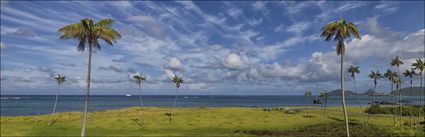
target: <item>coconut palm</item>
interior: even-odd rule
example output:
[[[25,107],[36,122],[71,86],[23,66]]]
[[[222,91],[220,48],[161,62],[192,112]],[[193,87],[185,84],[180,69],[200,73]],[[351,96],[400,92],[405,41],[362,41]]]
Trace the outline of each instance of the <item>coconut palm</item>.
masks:
[[[144,120],[143,117],[144,119],[143,115],[144,117],[143,108],[143,101],[141,91],[141,87],[142,81],[145,81],[146,79],[147,78],[142,75],[139,75],[137,74],[133,76],[133,78],[136,82],[136,83],[138,90],[139,97],[140,103],[140,107],[141,117],[140,122],[141,127],[144,127]]]
[[[392,102],[396,102],[394,100],[393,92],[392,94],[394,82],[396,77],[398,77],[398,73],[390,70],[387,70],[385,74],[384,72],[384,76],[387,77],[390,82],[391,88],[391,92],[390,90],[391,96],[391,98]],[[396,117],[396,111],[394,107],[393,108],[393,125],[396,126],[396,120],[395,115]]]
[[[173,83],[177,84],[176,85],[176,92],[175,101],[174,99],[172,110],[169,116],[169,121],[172,121],[173,111],[175,107],[175,105],[177,101],[178,95],[178,91],[180,87],[180,85],[184,82],[183,78],[176,75],[172,78]]]
[[[363,109],[361,100],[360,99],[360,93],[357,92],[356,83],[355,75],[360,73],[359,68],[358,66],[350,66],[348,69],[348,73],[350,73],[350,75],[353,79],[354,86],[354,90],[357,95],[357,97],[360,107],[360,112],[363,113]],[[366,124],[366,119],[363,115],[363,119]]]
[[[397,73],[400,74],[400,65],[401,65],[405,64],[400,60],[398,56],[396,56],[393,60],[392,58],[391,65],[392,66],[397,66]],[[401,88],[397,90],[399,90],[399,100],[402,101],[402,93]],[[402,117],[402,102],[400,102],[400,121]],[[398,77],[398,80],[401,81],[401,77]],[[402,124],[401,122],[400,124]]]
[[[414,69],[412,67],[410,71],[408,70],[407,70],[403,73],[405,77],[410,77],[410,89],[409,96],[410,108],[410,112],[409,119],[410,117],[410,121],[409,123],[411,129],[412,126],[412,113],[413,115],[412,111],[413,109],[412,102],[412,98],[413,82],[413,78],[415,74],[416,76],[416,73]]]
[[[379,71],[380,70],[375,71],[377,72],[371,71],[371,74],[369,74],[369,78],[373,79],[374,81],[374,87],[373,89],[374,93],[372,95],[372,99],[371,108],[374,103],[375,102],[374,97],[376,93],[376,87],[378,83],[376,82],[379,80],[384,77],[382,75]],[[370,110],[368,113],[368,117],[366,125],[367,124],[368,124],[371,114]]]
[[[81,136],[83,137],[85,136],[85,132],[87,117],[88,105],[90,89],[91,71],[91,65],[92,51],[94,47],[100,50],[101,46],[98,40],[100,39],[104,41],[107,45],[113,46],[113,43],[116,43],[116,40],[122,36],[118,32],[113,29],[109,28],[114,22],[112,19],[104,19],[99,21],[95,23],[92,19],[85,18],[74,24],[67,25],[59,29],[58,32],[61,34],[60,39],[62,40],[71,39],[75,39],[79,41],[78,48],[77,46],[78,51],[84,51],[86,47],[86,44],[88,44],[89,53],[88,60],[88,65],[87,86],[85,98],[84,109],[83,120],[82,125]]]
[[[307,90],[304,95],[306,97],[308,101],[309,107],[311,106],[311,100],[310,99],[312,95],[312,92],[308,90]],[[307,110],[306,112],[307,114],[307,118],[309,118],[309,114]]]
[[[54,78],[58,83],[56,97],[55,96],[55,101],[53,109],[48,125],[51,125],[52,123],[52,119],[54,114],[56,110],[57,103],[58,97],[59,87],[61,84],[62,86],[65,81],[65,78],[67,77],[63,76],[62,76],[58,74],[58,76]]]
[[[411,66],[415,69],[413,70],[417,70],[419,75],[421,76],[420,79],[421,79],[420,86],[420,113],[418,115],[418,119],[416,120],[420,121],[420,117],[423,113],[422,104],[423,104],[422,100],[423,92],[422,88],[423,86],[423,73],[425,66],[425,60],[423,60],[419,58],[420,59],[416,59],[416,63],[415,61]]]
[[[323,91],[325,92],[321,92],[319,96],[319,97],[323,99],[325,103],[324,104],[323,117],[327,116],[326,115],[326,111],[328,99],[329,99],[331,95],[330,92],[329,92]]]
[[[362,39],[361,38],[360,34],[355,24],[347,21],[341,17],[339,21],[337,21],[331,22],[322,27],[322,31],[323,31],[320,36],[325,38],[325,41],[329,41],[333,39],[336,43],[336,49],[337,55],[340,55],[340,77],[341,91],[342,105],[344,114],[346,130],[346,134],[348,137],[350,136],[349,132],[348,119],[345,102],[344,87],[343,62],[345,50],[345,45],[344,41],[348,39],[353,35],[353,36],[358,39]]]

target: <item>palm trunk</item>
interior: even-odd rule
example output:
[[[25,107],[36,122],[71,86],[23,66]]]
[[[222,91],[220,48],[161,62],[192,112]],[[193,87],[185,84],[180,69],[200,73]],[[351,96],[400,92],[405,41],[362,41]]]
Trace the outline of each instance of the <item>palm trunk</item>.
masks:
[[[174,112],[173,112],[175,107],[176,101],[177,103],[178,93],[178,89],[180,88],[176,88],[176,94],[175,98],[172,109],[169,119],[169,121],[172,121],[172,117]]]
[[[402,113],[403,107],[402,109],[403,105],[403,101],[402,103],[403,98],[401,88],[401,84],[400,82],[398,86],[399,90],[398,88],[399,92],[400,106],[400,127],[403,126],[403,119],[402,116],[403,118]],[[398,74],[400,74],[399,70],[399,66],[397,66],[398,72]],[[399,76],[399,81],[401,81],[401,76]]]
[[[413,80],[411,76],[410,78],[410,89],[409,96],[410,100],[409,98],[410,102],[409,100],[410,104],[410,113],[409,118],[410,116],[410,123],[409,121],[410,127],[411,129],[412,127],[412,116],[413,112],[411,111],[413,111],[412,96],[413,84]]]
[[[52,119],[56,109],[58,97],[59,85],[57,87],[57,91],[55,99],[55,101],[52,113],[50,118],[48,126],[49,125],[53,124],[52,123]]]
[[[393,126],[396,127],[396,107],[392,107],[393,111]],[[393,103],[397,102],[394,100],[394,96],[392,93],[391,96],[392,103]],[[391,84],[391,91],[390,94],[393,90],[393,82],[391,81],[390,80]]]
[[[371,116],[371,112],[374,102],[375,98],[374,100],[376,89],[376,84],[374,84],[374,88],[373,89],[374,93],[372,95],[372,100],[370,110],[368,112],[368,116],[366,125],[368,126],[369,120]]]
[[[359,93],[357,91],[356,85],[356,81],[354,76],[353,79],[354,85],[355,93],[357,93],[357,96],[360,107],[360,112],[363,113],[363,111],[362,102],[361,102]],[[362,115],[363,119],[363,120],[365,123],[366,125],[366,119],[364,115]]]
[[[349,126],[347,113],[346,108],[345,98],[344,89],[344,83],[343,66],[343,58],[344,54],[342,52],[341,56],[340,73],[341,90],[342,104],[343,110],[345,121],[346,131],[347,137],[349,137],[350,136],[349,131]]]
[[[37,116],[35,122],[38,123],[39,122],[40,110],[39,110],[37,114]]]
[[[89,48],[89,52],[88,67],[87,84],[86,94],[85,96],[84,109],[82,128],[81,133],[81,137],[85,137],[85,133],[87,117],[88,106],[89,98],[90,87],[91,73],[91,64],[92,50],[92,46],[90,43]]]
[[[421,77],[420,88],[420,102],[419,107],[420,109],[418,114],[417,121],[418,123],[415,124],[415,127],[419,127],[417,126],[420,125],[420,118],[423,112],[422,107],[422,91],[423,93],[422,88],[423,84],[422,86],[423,82],[423,75],[421,71],[420,73]]]
[[[143,107],[143,103],[141,91],[141,85],[138,85],[138,90],[140,102],[140,106],[141,116],[140,123],[141,121],[141,127],[144,127],[144,116]]]

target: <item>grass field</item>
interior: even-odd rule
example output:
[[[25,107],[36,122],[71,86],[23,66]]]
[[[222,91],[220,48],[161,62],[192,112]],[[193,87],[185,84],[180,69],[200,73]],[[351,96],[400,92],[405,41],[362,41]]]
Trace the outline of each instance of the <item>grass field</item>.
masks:
[[[265,111],[259,108],[180,108],[176,109],[173,121],[169,122],[166,114],[171,109],[165,108],[148,107],[144,109],[145,115],[145,125],[143,129],[137,122],[140,115],[138,108],[130,108],[115,110],[98,111],[90,113],[88,119],[87,136],[253,136],[260,135],[309,136],[317,135],[320,136],[339,136],[344,134],[343,116],[339,108],[329,108],[327,112],[327,117],[321,117],[321,110],[305,110],[301,112],[293,111],[287,113],[278,111]],[[50,115],[40,115],[39,122],[35,122],[37,116],[1,117],[1,136],[80,136],[82,112],[65,112],[55,114],[56,122],[48,127],[48,122]],[[348,109],[350,121],[352,122],[351,132],[353,136],[377,135],[394,136],[399,135],[424,136],[423,125],[415,129],[411,129],[406,126],[402,128],[398,127],[393,127],[393,120],[391,115],[373,115],[370,120],[370,124],[367,128],[362,122],[362,118],[358,108],[353,107]],[[307,111],[313,116],[309,118],[305,117]],[[407,116],[404,120],[408,121]]]

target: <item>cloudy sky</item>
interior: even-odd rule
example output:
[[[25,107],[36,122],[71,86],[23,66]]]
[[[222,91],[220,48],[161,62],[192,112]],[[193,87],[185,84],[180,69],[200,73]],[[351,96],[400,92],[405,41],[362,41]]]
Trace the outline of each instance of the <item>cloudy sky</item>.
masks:
[[[58,74],[67,75],[67,81],[62,88],[61,94],[83,94],[87,72],[87,52],[77,52],[77,40],[59,40],[58,29],[64,25],[75,23],[84,18],[90,18],[96,21],[107,18],[117,20],[112,27],[121,33],[122,37],[112,48],[102,43],[102,49],[94,52],[92,68],[92,94],[135,94],[135,83],[131,79],[132,75],[138,73],[146,75],[149,79],[142,85],[145,94],[174,94],[175,86],[169,78],[175,74],[181,75],[186,81],[181,88],[181,94],[226,94],[247,95],[302,94],[308,89],[314,90],[317,80],[321,90],[333,90],[338,88],[339,58],[335,53],[335,42],[324,42],[320,35],[321,27],[331,21],[339,20],[340,14],[349,21],[358,25],[362,36],[361,40],[347,40],[345,66],[358,65],[361,72],[358,76],[359,91],[364,91],[372,87],[373,81],[367,77],[371,70],[379,70],[383,72],[387,69],[397,70],[388,64],[392,57],[399,56],[405,63],[400,70],[406,70],[415,59],[424,56],[424,2],[363,2],[315,1],[295,2],[289,1],[277,2],[192,2],[188,1],[172,2],[146,2],[108,1],[104,2],[76,1],[71,2],[55,1],[1,1],[1,94],[54,94],[57,84],[52,78]],[[378,91],[389,91],[387,79],[379,81]],[[346,74],[346,87],[352,90],[353,84],[348,74]]]

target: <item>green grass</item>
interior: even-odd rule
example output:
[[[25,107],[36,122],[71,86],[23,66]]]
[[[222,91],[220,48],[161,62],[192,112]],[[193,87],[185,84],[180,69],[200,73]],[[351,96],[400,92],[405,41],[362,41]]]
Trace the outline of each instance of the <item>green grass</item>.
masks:
[[[344,132],[344,128],[332,128],[335,127],[341,127],[343,116],[339,107],[329,108],[327,112],[327,117],[323,118],[320,110],[308,110],[313,117],[309,118],[304,117],[307,113],[295,111],[292,113],[287,113],[280,111],[265,111],[260,108],[179,108],[174,110],[175,114],[172,122],[169,122],[166,114],[171,108],[162,108],[150,107],[145,109],[145,127],[141,128],[137,122],[140,115],[138,108],[131,108],[115,110],[98,111],[89,113],[87,131],[87,136],[208,136],[256,136],[255,132],[249,133],[249,131],[272,132],[280,132],[276,135],[296,136],[297,135],[312,135],[319,130],[325,133],[329,133],[334,132],[339,134],[320,134],[323,135],[339,135]],[[38,123],[35,122],[37,116],[1,117],[1,136],[80,136],[82,112],[66,112],[64,113],[57,113],[54,117],[58,120],[52,125],[48,127],[48,122],[50,115],[41,115]],[[373,129],[367,132],[384,133],[390,135],[410,135],[421,136],[425,135],[422,126],[416,129],[393,127],[392,115],[374,115],[370,120],[371,125],[367,128],[362,124],[362,119],[359,108],[348,108],[350,121],[353,122],[353,132],[365,131],[361,129]],[[375,135],[371,133],[366,135]]]

